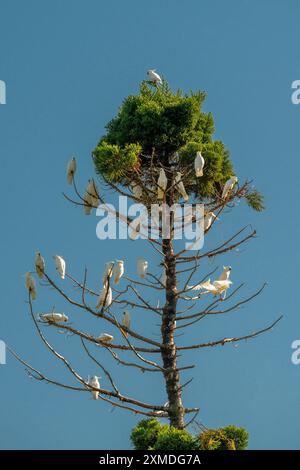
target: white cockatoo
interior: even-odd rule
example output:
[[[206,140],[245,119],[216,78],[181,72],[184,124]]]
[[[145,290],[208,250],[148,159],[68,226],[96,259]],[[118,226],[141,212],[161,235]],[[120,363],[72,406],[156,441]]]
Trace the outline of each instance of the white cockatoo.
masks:
[[[35,259],[36,272],[39,278],[43,278],[45,266],[45,262],[43,257],[42,256],[40,252],[36,252]]]
[[[119,284],[119,282],[124,273],[124,261],[122,260],[116,260],[114,268],[114,282],[115,284]]]
[[[113,341],[114,337],[112,335],[105,333],[101,333],[99,337],[98,336],[98,340],[104,343],[109,343]]]
[[[154,82],[155,84],[159,84],[161,85],[163,83],[161,78],[158,73],[157,73],[155,69],[151,69],[147,71],[147,75],[148,75],[150,81]]]
[[[30,272],[26,272],[25,277],[25,283],[26,287],[28,290],[32,299],[35,300],[36,298],[37,293],[36,289],[36,285],[35,281]]]
[[[199,290],[203,289],[205,292],[202,293],[210,293],[214,295],[220,295],[230,287],[232,283],[230,280],[218,280],[212,282],[212,284],[209,278],[208,280],[200,284],[193,286],[189,286],[187,287],[191,290]]]
[[[232,176],[231,178],[227,180],[224,186],[222,193],[222,199],[227,199],[227,198],[229,194],[233,189],[235,185],[238,181],[238,179],[236,176]]]
[[[122,321],[121,325],[127,328],[130,329],[131,323],[131,319],[130,315],[128,311],[125,311],[123,312]],[[126,338],[128,337],[128,333],[126,331],[122,330],[123,333]]]
[[[98,298],[98,302],[96,306],[96,309],[101,309],[99,308],[104,307],[106,308],[110,306],[112,302],[112,291],[111,287],[105,286],[104,286]]]
[[[159,177],[157,183],[157,196],[158,200],[163,200],[165,191],[166,191],[168,181],[164,170],[165,169],[161,168],[160,171]]]
[[[86,193],[89,194],[90,198],[91,198],[92,204],[94,207],[98,207],[99,203],[100,203],[98,191],[97,187],[95,183],[94,179],[90,179],[89,178],[88,183],[86,190]]]
[[[87,192],[86,191],[83,198],[84,200],[84,209],[85,215],[90,215],[92,211],[93,207],[93,199],[91,195]]]
[[[230,276],[231,270],[232,270],[231,266],[223,266],[223,271],[220,276],[219,279],[219,281],[226,280],[228,280]]]
[[[67,322],[69,319],[67,315],[59,313],[51,312],[53,313],[48,313],[42,314],[41,313],[40,318],[47,322],[52,323]]]
[[[59,274],[62,279],[65,279],[66,264],[64,259],[60,256],[58,255],[54,255],[53,258],[55,262],[56,268]]]
[[[219,220],[217,216],[212,212],[208,212],[204,217],[204,231],[207,231],[211,226],[214,220],[214,219]]]
[[[88,380],[89,385],[97,389],[100,389],[100,385],[99,378],[101,377],[93,376]],[[91,391],[94,400],[98,400],[99,395],[99,391],[93,390],[92,389],[92,393]]]
[[[137,272],[140,278],[144,278],[147,273],[148,266],[148,262],[146,259],[142,258],[138,258],[137,263]]]
[[[132,192],[134,197],[138,199],[141,199],[143,193],[142,189],[138,184],[134,183],[133,182],[131,186]]]
[[[114,261],[110,261],[105,264],[104,274],[103,272],[103,286],[106,286],[107,284],[108,279],[112,277],[114,266],[115,262]]]
[[[175,183],[176,187],[177,190],[184,199],[186,201],[188,201],[189,197],[187,193],[186,192],[182,179],[182,174],[181,172],[177,172],[175,179]]]
[[[196,177],[200,177],[203,176],[203,170],[205,162],[205,161],[200,151],[198,151],[196,155],[195,161],[194,162]]]
[[[75,157],[72,157],[68,164],[67,169],[67,180],[70,185],[73,183],[74,177],[76,170],[77,164],[76,166],[76,161]]]

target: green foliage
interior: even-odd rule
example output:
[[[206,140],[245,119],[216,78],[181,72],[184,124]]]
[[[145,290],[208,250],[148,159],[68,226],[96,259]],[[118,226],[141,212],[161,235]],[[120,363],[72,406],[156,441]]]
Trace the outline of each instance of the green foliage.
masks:
[[[180,430],[174,427],[167,425],[163,425],[155,419],[141,420],[132,431],[131,436],[131,440],[136,450],[178,450],[182,451],[197,450],[245,450],[248,445],[248,432],[243,428],[232,425],[217,429],[210,429],[203,432],[198,436],[194,436],[185,430]]]
[[[152,450],[176,450],[183,451],[198,450],[199,446],[197,439],[193,436],[186,430],[181,430],[171,426],[166,425],[162,426]]]
[[[247,202],[248,205],[256,211],[260,212],[264,210],[265,208],[264,203],[264,199],[263,195],[256,190],[254,190],[246,193],[245,198]]]
[[[223,186],[228,179],[235,174],[229,154],[222,141],[213,140],[214,124],[211,113],[203,113],[202,107],[206,94],[201,91],[185,94],[180,90],[173,93],[165,80],[161,86],[154,85],[146,81],[142,81],[138,95],[129,95],[123,102],[116,115],[106,126],[107,133],[101,139],[93,152],[93,156],[96,172],[107,180],[116,183],[128,186],[136,179],[140,180],[147,189],[153,185],[153,177],[158,176],[160,166],[169,167],[174,174],[178,171],[182,172],[184,185],[189,195],[193,196],[195,202],[206,202],[221,194]],[[264,207],[262,195],[257,191],[249,191],[247,187],[240,197],[244,197],[250,207],[257,211],[262,211]],[[201,151],[205,160],[204,175],[200,178],[196,178],[194,170],[194,161],[197,151]],[[154,175],[150,163],[155,167]],[[149,194],[144,192],[144,196],[149,198]],[[155,202],[150,199],[146,203]]]
[[[135,450],[148,450],[152,448],[155,444],[159,432],[161,428],[161,424],[155,419],[146,419],[140,421],[135,427],[132,431],[131,436],[131,440],[134,446]]]
[[[200,449],[203,450],[245,450],[248,445],[248,432],[244,429],[231,425],[226,427],[217,429],[210,429],[204,432],[199,435]]]
[[[141,150],[140,145],[132,143],[130,144],[125,144],[122,148],[116,144],[111,144],[104,140],[102,140],[94,151],[93,155],[96,171],[110,181],[119,181],[126,173],[129,168],[134,168],[138,163],[138,156]]]
[[[213,141],[214,125],[212,115],[201,110],[205,97],[205,93],[201,91],[187,95],[179,90],[173,94],[165,80],[162,86],[154,86],[145,81],[141,83],[139,94],[127,96],[115,117],[106,126],[107,132],[93,152],[96,171],[107,179],[127,185],[132,181],[133,171],[140,168],[142,176],[146,182],[149,169],[149,161],[151,154],[156,167],[162,164],[167,166],[174,161],[174,157],[178,155],[177,161],[172,168],[177,171],[182,171],[187,191],[200,198],[209,198],[220,192],[222,186],[234,173],[228,152],[221,141]],[[205,159],[205,168],[204,177],[196,179],[193,169],[197,150],[201,150]]]

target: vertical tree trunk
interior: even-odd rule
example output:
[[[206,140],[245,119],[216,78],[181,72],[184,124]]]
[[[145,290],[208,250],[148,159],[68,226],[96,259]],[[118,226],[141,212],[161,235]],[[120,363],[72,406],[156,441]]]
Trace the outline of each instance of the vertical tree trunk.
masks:
[[[173,249],[172,237],[174,222],[174,214],[172,213],[170,217],[170,239],[163,239],[163,245],[164,261],[166,272],[166,302],[163,311],[161,330],[163,347],[161,351],[163,365],[166,370],[164,374],[169,405],[169,414],[170,424],[175,427],[181,429],[184,427],[184,409],[182,403],[179,373],[177,370],[176,346],[174,342],[174,331],[176,318],[177,296],[176,265],[176,261]],[[167,204],[172,205],[173,201],[173,190],[167,197]],[[168,184],[173,184],[169,180]]]

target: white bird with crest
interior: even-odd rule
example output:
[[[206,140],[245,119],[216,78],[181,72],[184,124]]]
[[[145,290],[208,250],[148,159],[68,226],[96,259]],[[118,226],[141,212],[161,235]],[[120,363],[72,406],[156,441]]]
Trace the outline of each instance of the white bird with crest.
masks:
[[[124,261],[122,260],[116,260],[114,268],[114,282],[115,284],[119,284],[119,282],[124,273]]]
[[[70,185],[73,183],[75,172],[76,174],[76,167],[77,169],[76,161],[75,157],[72,157],[68,164],[67,169],[67,180]]]
[[[159,177],[157,183],[157,196],[158,200],[163,200],[165,192],[167,188],[167,185],[168,181],[166,175],[166,174],[163,168],[161,168],[160,171]]]
[[[65,279],[66,265],[65,261],[62,257],[58,255],[54,255],[53,258],[55,262],[56,268],[59,274],[62,279]]]
[[[35,281],[30,272],[26,272],[25,277],[25,283],[26,287],[28,290],[32,299],[35,300],[37,294]]]
[[[224,186],[222,193],[222,199],[227,199],[234,187],[238,182],[238,178],[236,176],[232,176],[231,178],[227,180]]]
[[[161,78],[159,74],[156,71],[156,69],[151,69],[147,71],[147,75],[148,75],[150,81],[156,84],[162,85],[161,84],[163,83]]]
[[[200,177],[203,176],[203,170],[205,162],[205,161],[200,151],[198,151],[194,162],[195,170],[196,177]]]
[[[35,260],[36,272],[39,278],[43,278],[44,274],[45,264],[44,258],[43,257],[39,251],[36,252]]]

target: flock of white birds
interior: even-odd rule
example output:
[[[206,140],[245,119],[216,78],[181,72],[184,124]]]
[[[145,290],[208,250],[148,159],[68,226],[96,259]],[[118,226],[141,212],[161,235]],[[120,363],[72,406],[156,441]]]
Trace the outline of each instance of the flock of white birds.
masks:
[[[109,307],[113,301],[111,282],[112,277],[115,285],[118,285],[125,271],[123,259],[106,262],[102,280],[102,288],[97,301],[96,309],[104,309]],[[225,265],[223,271],[217,280],[208,280],[199,284],[187,287],[192,291],[201,291],[201,294],[226,295],[226,291],[232,283],[230,279],[231,267]],[[100,202],[98,190],[94,179],[89,179],[84,196],[84,208],[85,214],[90,215],[93,208],[97,207]],[[165,170],[161,167],[157,183],[157,199],[160,201],[164,200],[168,182]],[[70,319],[63,313],[50,312],[39,315],[39,318],[48,323],[59,323],[66,322]],[[194,163],[195,174],[197,178],[202,177],[204,173],[205,160],[200,151],[197,151]],[[25,276],[25,283],[32,300],[36,299],[37,294],[36,283],[31,273],[27,272]],[[188,201],[189,197],[185,189],[181,172],[177,172],[174,183],[175,188],[184,200]],[[224,185],[221,198],[225,201],[233,190],[238,181],[237,176],[232,176]],[[131,326],[131,318],[128,311],[124,311],[120,325],[120,329],[125,338],[129,337],[128,332]],[[65,280],[66,270],[66,262],[60,255],[53,256],[57,272],[61,278]],[[45,270],[45,261],[40,252],[36,252],[35,261],[36,273],[39,278],[43,278]],[[77,166],[75,157],[72,157],[67,166],[67,180],[69,184],[73,184]],[[148,268],[148,261],[142,257],[137,259],[137,274],[143,280],[147,274]],[[213,212],[207,212],[204,217],[204,231],[208,231],[213,222],[218,219]],[[150,81],[161,86],[164,82],[153,68],[147,72]],[[101,333],[98,338],[100,345],[112,343],[114,337],[107,333]],[[142,198],[143,190],[137,183],[131,185],[133,196],[138,199]],[[100,389],[99,377],[93,376],[88,379],[88,384],[95,389]],[[135,239],[141,227],[137,225],[132,231],[131,238]],[[96,401],[99,396],[99,391],[92,390],[92,396]],[[161,282],[165,287],[167,278],[164,270]]]

